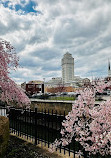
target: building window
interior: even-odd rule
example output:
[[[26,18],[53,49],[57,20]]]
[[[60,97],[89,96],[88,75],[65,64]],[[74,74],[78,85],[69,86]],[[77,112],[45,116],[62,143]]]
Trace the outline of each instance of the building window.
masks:
[[[33,85],[28,85],[28,88],[33,88],[35,86]]]
[[[41,85],[36,85],[36,88],[41,88]]]

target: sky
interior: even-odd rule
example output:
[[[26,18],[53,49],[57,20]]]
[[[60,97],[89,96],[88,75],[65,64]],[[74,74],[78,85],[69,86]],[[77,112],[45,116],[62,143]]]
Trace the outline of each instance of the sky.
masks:
[[[20,67],[15,71],[11,71],[10,77],[18,84],[32,80],[43,80],[43,77],[47,81],[54,77],[62,77],[61,68],[61,60],[63,56],[67,51],[73,55],[75,63],[74,68],[74,74],[83,78],[86,77],[90,78],[95,77],[103,77],[107,76],[108,62],[108,58],[111,62],[111,0],[0,0],[0,38],[8,41],[15,47],[19,60]]]

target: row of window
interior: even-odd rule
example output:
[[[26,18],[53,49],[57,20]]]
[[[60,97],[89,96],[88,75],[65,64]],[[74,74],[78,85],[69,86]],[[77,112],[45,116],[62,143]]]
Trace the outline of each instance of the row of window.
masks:
[[[37,85],[31,84],[33,85],[28,85],[28,88],[41,88],[41,85]]]

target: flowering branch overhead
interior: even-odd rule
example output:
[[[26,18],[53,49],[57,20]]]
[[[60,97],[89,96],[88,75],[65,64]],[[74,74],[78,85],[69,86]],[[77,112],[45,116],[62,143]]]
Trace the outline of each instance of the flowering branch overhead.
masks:
[[[16,55],[14,47],[9,43],[8,42],[1,39],[0,40],[0,100],[4,102],[7,102],[8,104],[14,102],[18,104],[18,106],[22,106],[21,107],[26,105],[27,107],[30,103],[30,101],[29,99],[24,93],[21,88],[20,88],[16,85],[14,81],[13,82],[9,76],[10,71],[11,69],[15,70],[18,66],[19,65],[18,61],[19,61],[18,57]]]

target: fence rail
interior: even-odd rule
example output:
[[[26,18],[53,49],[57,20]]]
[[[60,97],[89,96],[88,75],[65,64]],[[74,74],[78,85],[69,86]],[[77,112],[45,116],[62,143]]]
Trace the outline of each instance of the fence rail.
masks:
[[[60,130],[61,132],[62,125],[61,125],[63,120],[65,119],[65,111],[63,115],[57,113],[57,110],[55,114],[53,113],[53,109],[51,113],[50,113],[45,110],[41,112],[37,111],[37,108],[35,108],[35,111],[23,109],[19,109],[11,108],[9,112],[8,111],[8,115],[10,123],[10,132],[20,137],[24,137],[25,139],[29,140],[35,144],[36,145],[41,143],[41,147],[43,145],[50,147],[50,143],[53,143],[55,139],[60,139],[61,137]],[[64,152],[65,155],[67,151],[69,156],[73,154],[73,158],[77,157],[78,154],[79,152],[80,154],[78,157],[78,158],[103,158],[102,156],[94,155],[89,155],[89,153],[85,151],[83,147],[81,146],[79,142],[75,141],[75,139],[73,138],[71,143],[68,145],[64,147],[60,146],[56,149],[61,153],[62,152]],[[6,116],[6,108],[0,106],[0,115],[5,116]]]
[[[11,108],[8,116],[10,121],[10,132],[15,134],[21,137],[25,137],[26,139],[30,139],[33,143],[37,145],[38,144],[44,145],[50,147],[50,143],[53,143],[57,137],[57,139],[60,139],[61,137],[61,133],[60,135],[61,127],[62,127],[61,124],[62,122],[65,118],[65,111],[63,115],[57,113],[57,110],[55,114],[53,113],[53,109],[51,113],[45,111],[39,112],[38,112],[36,107],[35,110],[36,111],[29,110],[23,109],[25,110],[19,109]],[[73,139],[71,143],[68,145],[64,147],[60,146],[59,147],[57,150],[61,153],[61,151],[63,151],[65,155],[67,150],[69,157],[72,153],[74,158],[75,158],[75,156],[81,149],[81,152],[84,154],[80,156],[82,156],[85,158],[87,158],[86,154],[87,154],[81,145]]]

